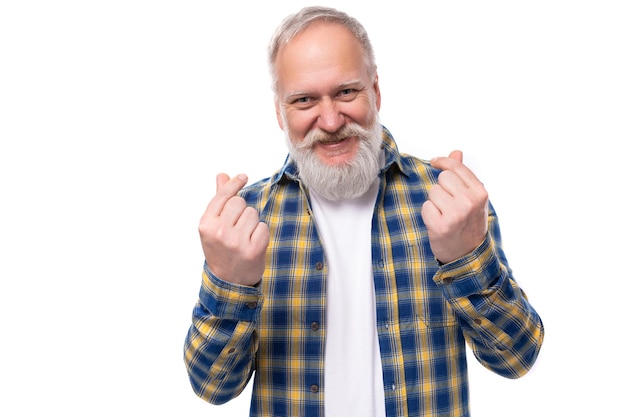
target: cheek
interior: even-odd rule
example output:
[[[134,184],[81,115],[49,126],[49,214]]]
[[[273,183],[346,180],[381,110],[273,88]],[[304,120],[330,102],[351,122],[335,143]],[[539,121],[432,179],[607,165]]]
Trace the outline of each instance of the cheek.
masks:
[[[295,112],[290,114],[287,114],[284,121],[285,125],[289,132],[291,137],[297,140],[302,140],[306,135],[312,128],[314,124],[314,118],[304,112]]]
[[[371,100],[366,97],[362,97],[362,99],[357,102],[351,103],[352,105],[345,110],[345,115],[352,121],[362,126],[368,126],[375,120],[377,112],[378,112],[376,102]]]

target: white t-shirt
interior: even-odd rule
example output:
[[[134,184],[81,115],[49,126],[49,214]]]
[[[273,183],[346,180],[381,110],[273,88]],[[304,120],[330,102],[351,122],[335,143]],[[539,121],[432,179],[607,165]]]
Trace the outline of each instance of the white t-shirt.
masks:
[[[325,416],[330,417],[358,416],[363,417],[384,417],[385,413],[381,358],[376,327],[376,316],[371,255],[371,230],[372,216],[380,181],[375,181],[369,191],[359,199],[337,202],[325,200],[311,192],[312,207],[317,227],[323,243],[328,269],[327,292],[327,336],[325,358]]]

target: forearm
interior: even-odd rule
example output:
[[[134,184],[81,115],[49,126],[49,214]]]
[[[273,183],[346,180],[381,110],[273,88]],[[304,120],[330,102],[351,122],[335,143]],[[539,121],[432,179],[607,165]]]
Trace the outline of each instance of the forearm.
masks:
[[[471,254],[441,268],[434,278],[441,286],[448,301],[461,319],[464,334],[476,357],[484,366],[505,377],[516,378],[525,374],[531,367],[536,359],[543,340],[544,331],[541,319],[513,278],[505,260],[498,256],[497,242],[488,235],[484,242]]]
[[[217,279],[205,268],[199,300],[193,312],[192,323],[186,338],[184,358],[192,387],[198,396],[211,403],[218,404],[226,402],[240,394],[245,387],[254,369],[255,356],[257,348],[256,331],[256,321],[262,298],[258,290],[254,288],[234,285]]]

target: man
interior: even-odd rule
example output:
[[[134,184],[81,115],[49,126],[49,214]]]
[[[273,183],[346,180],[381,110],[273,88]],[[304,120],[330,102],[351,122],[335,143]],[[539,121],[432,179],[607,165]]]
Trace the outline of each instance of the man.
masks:
[[[498,222],[483,185],[463,163],[460,151],[428,161],[400,154],[390,132],[378,120],[381,97],[373,52],[366,32],[356,20],[334,9],[313,7],[288,17],[277,30],[269,49],[277,120],[285,135],[290,154],[283,168],[271,177],[245,188],[246,176],[217,176],[217,190],[199,224],[205,263],[201,290],[185,345],[185,360],[193,389],[203,399],[219,405],[237,396],[254,376],[250,416],[469,416],[466,342],[482,365],[505,377],[516,378],[526,373],[536,360],[543,338],[543,323],[512,276],[501,245]]]

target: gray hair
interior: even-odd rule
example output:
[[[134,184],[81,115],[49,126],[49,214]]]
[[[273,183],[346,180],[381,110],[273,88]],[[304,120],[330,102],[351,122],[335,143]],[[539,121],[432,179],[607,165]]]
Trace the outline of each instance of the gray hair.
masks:
[[[366,30],[358,20],[345,13],[332,8],[316,6],[311,7],[306,7],[284,19],[275,32],[268,47],[268,61],[272,83],[272,90],[276,92],[277,81],[276,60],[279,50],[283,46],[313,23],[319,21],[340,24],[352,33],[362,46],[365,56],[365,64],[367,65],[369,74],[373,77],[376,71],[376,66],[374,52]]]

